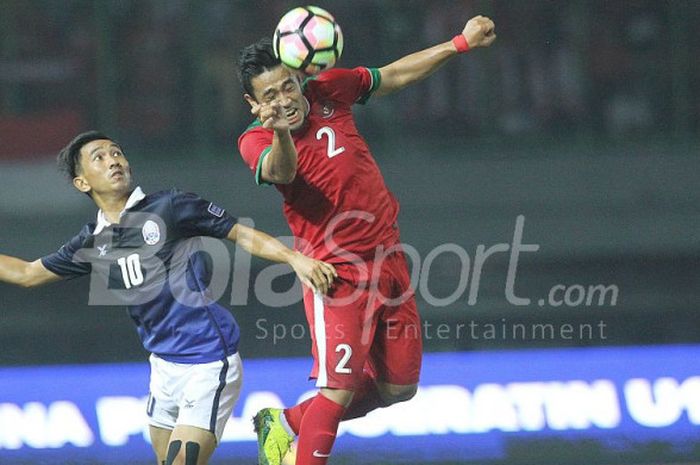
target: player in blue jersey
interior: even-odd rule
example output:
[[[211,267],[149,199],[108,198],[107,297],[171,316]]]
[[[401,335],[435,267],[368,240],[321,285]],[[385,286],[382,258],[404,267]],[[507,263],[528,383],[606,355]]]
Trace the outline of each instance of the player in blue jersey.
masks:
[[[213,290],[217,281],[210,255],[227,250],[210,237],[230,239],[255,256],[290,265],[303,283],[325,293],[337,274],[333,266],[292,251],[270,236],[240,224],[222,208],[195,195],[174,190],[145,194],[140,187],[133,187],[130,166],[118,143],[106,135],[93,131],[78,135],[59,155],[59,164],[68,174],[77,190],[90,196],[99,209],[96,221],[85,225],[79,233],[56,252],[32,262],[0,254],[0,281],[30,287],[91,274],[90,303],[99,305],[126,304],[144,346],[151,354],[150,396],[147,407],[152,443],[159,465],[205,465],[214,451],[240,392],[241,380],[241,363],[238,353],[239,328],[231,313],[217,303]]]

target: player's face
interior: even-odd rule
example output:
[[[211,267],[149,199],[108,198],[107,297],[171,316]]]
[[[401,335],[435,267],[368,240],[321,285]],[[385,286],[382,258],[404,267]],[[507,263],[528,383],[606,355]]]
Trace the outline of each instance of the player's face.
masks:
[[[251,82],[253,88],[255,101],[260,104],[268,104],[277,103],[281,106],[289,124],[291,130],[299,129],[303,124],[306,116],[307,108],[307,103],[303,95],[300,83],[300,78],[294,71],[281,65],[264,72],[254,77]]]
[[[110,140],[95,140],[84,145],[80,151],[80,168],[78,176],[74,180],[74,185],[83,192],[91,192],[100,194],[107,193],[125,193],[129,191],[131,180],[131,172],[129,164],[120,147],[114,142]]]

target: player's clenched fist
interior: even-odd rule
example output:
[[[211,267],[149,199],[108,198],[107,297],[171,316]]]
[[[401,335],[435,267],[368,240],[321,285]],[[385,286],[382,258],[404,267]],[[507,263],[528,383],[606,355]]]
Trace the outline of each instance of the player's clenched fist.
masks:
[[[495,25],[493,21],[487,17],[481,16],[477,16],[468,20],[462,33],[468,43],[470,48],[481,47],[487,47],[491,45],[496,38],[495,29]]]
[[[323,294],[326,294],[337,276],[335,268],[330,264],[317,260],[312,259],[297,252],[294,259],[289,263],[297,274],[301,282],[307,286]]]
[[[254,104],[251,109],[251,113],[257,116],[265,128],[277,130],[289,130],[289,124],[282,106],[276,102],[268,103]]]

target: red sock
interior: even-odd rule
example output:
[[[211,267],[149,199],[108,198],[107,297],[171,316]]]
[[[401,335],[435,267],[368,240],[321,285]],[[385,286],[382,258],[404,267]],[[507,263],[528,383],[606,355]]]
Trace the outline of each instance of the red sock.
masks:
[[[299,438],[296,461],[297,465],[322,465],[326,464],[336,437],[338,426],[345,411],[344,407],[330,400],[319,393],[308,406],[302,418],[299,434]]]
[[[302,419],[306,411],[311,404],[315,397],[313,397],[308,399],[293,407],[284,410],[284,414],[288,424],[293,431],[295,435],[299,435],[301,424]]]
[[[342,419],[343,421],[361,417],[378,408],[388,406],[382,400],[377,387],[375,378],[365,372],[362,379],[355,389],[353,399],[350,405],[347,409]]]
[[[342,419],[343,421],[363,417],[368,413],[378,408],[386,407],[387,405],[380,397],[375,378],[366,373],[356,388],[351,405],[348,407]],[[293,431],[295,435],[299,434],[302,419],[306,411],[314,399],[313,397],[297,405],[284,410],[284,414],[288,424]]]

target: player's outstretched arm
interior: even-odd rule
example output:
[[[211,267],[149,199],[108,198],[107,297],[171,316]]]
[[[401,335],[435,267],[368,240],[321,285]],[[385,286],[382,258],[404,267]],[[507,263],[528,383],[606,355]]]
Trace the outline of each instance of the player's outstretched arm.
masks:
[[[276,239],[260,231],[236,223],[226,238],[237,243],[251,254],[261,258],[277,262],[289,264],[295,271],[302,283],[322,293],[326,294],[337,274],[335,268],[327,263],[309,258],[302,254],[288,248]]]
[[[381,84],[374,95],[385,95],[404,88],[429,76],[456,55],[467,50],[479,47],[488,47],[493,43],[496,37],[494,24],[492,20],[483,16],[476,16],[467,22],[461,34],[466,42],[460,40],[458,35],[455,40],[449,41],[409,55],[381,68]]]
[[[252,102],[251,107],[251,113],[259,118],[265,128],[273,130],[273,139],[270,151],[263,161],[261,169],[260,178],[264,182],[276,184],[290,184],[296,176],[298,155],[290,132],[290,128],[282,107],[278,102],[264,103]]]
[[[40,259],[32,262],[28,262],[21,259],[4,255],[0,255],[0,281],[28,288],[60,280],[61,277],[46,269]]]

